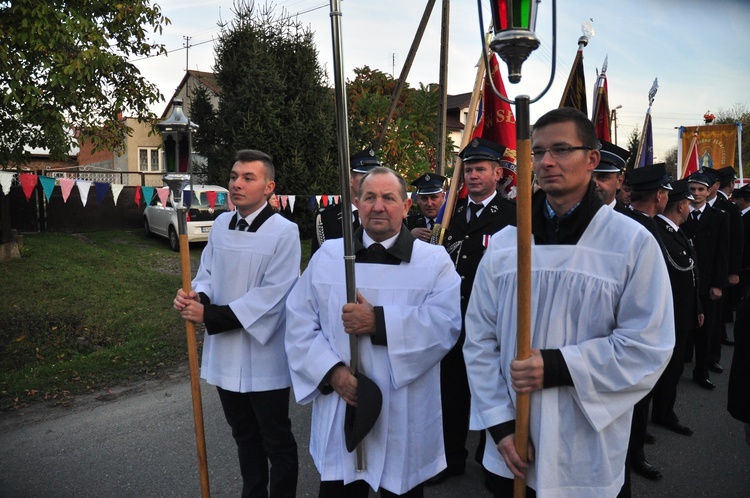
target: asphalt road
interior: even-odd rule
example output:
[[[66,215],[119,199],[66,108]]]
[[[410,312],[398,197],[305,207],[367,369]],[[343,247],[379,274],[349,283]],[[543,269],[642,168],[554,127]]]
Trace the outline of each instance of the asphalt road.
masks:
[[[79,398],[68,408],[39,405],[0,415],[0,497],[199,497],[200,489],[189,382],[183,370],[166,379],[146,382]],[[743,425],[730,417],[726,410],[726,388],[728,373],[711,375],[718,388],[714,391],[703,390],[689,380],[689,364],[680,386],[678,413],[683,423],[696,430],[692,437],[679,436],[654,425],[649,429],[657,439],[656,445],[646,447],[647,459],[664,473],[664,478],[656,483],[633,475],[633,497],[750,497],[750,447],[745,443]],[[211,494],[215,497],[238,497],[241,489],[235,446],[224,420],[215,389],[203,383],[202,388]],[[309,407],[293,404],[292,420],[300,451],[300,474],[298,496],[317,496],[318,476],[307,451],[309,439]],[[482,487],[480,467],[470,458],[466,474],[426,490],[426,497],[476,497],[491,496]],[[729,367],[733,348],[725,347],[724,367]],[[472,456],[477,440],[476,434],[471,434],[469,449]]]

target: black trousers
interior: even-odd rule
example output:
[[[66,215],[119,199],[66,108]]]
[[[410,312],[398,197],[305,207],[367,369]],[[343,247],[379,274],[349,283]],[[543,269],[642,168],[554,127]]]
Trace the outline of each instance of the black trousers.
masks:
[[[441,361],[441,399],[443,418],[443,433],[448,473],[463,474],[468,454],[466,446],[469,427],[470,395],[468,380],[462,349],[465,336],[463,331],[457,343]]]
[[[710,350],[711,336],[716,326],[716,320],[720,318],[719,309],[715,301],[708,298],[708,296],[700,296],[701,303],[704,314],[704,322],[703,326],[696,329],[694,336],[695,364],[692,377],[709,379],[708,366],[710,359]]]
[[[237,445],[241,473],[243,480],[242,498],[267,498],[269,494],[269,461],[271,466],[270,471],[270,498],[295,498],[298,472],[297,446],[291,430],[291,422],[289,418],[289,388],[269,391],[240,393],[225,390],[217,387],[225,416]]]
[[[657,382],[652,392],[652,412],[651,417],[653,421],[657,421],[665,423],[679,422],[674,412],[674,408],[677,396],[677,388],[682,374],[684,370],[684,362],[685,350],[687,338],[692,332],[686,329],[677,329],[675,337],[675,347],[672,356],[660,378]]]
[[[344,486],[343,481],[321,481],[318,498],[367,498],[369,493],[370,487],[365,481],[359,480]],[[389,498],[399,496],[409,498],[424,498],[423,484],[420,484],[400,496],[382,488],[379,491],[381,498]]]

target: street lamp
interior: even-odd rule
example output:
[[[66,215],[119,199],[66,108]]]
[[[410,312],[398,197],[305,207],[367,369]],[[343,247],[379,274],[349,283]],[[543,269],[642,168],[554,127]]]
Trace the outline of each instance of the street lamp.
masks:
[[[611,115],[610,119],[613,123],[614,125],[614,142],[616,146],[617,144],[617,110],[622,108],[622,105],[618,105],[613,109],[611,111]]]
[[[162,135],[167,173],[163,176],[163,180],[170,190],[174,207],[177,211],[181,269],[182,290],[186,293],[191,293],[191,276],[189,246],[187,232],[187,210],[191,200],[192,190],[187,194],[187,203],[184,198],[185,189],[191,182],[191,157],[192,133],[199,127],[184,115],[182,99],[174,98],[171,116],[155,125]],[[199,465],[201,491],[204,498],[210,496],[202,404],[200,386],[195,323],[189,320],[185,320],[193,409]]]
[[[498,91],[489,72],[489,65],[484,39],[484,23],[482,17],[482,0],[477,0],[487,81],[491,82],[491,88],[499,98],[516,106],[516,140],[518,184],[517,189],[517,297],[518,301],[517,316],[517,360],[530,358],[531,300],[531,205],[532,183],[529,106],[540,99],[550,88],[554,79],[556,63],[556,0],[552,0],[552,61],[549,81],[543,91],[532,101],[528,95],[518,95],[513,102]],[[507,63],[510,83],[518,83],[521,78],[521,65],[539,45],[539,40],[534,32],[536,20],[537,5],[542,0],[491,0],[494,36],[489,46]],[[516,432],[515,443],[518,454],[524,461],[528,460],[529,405],[530,401],[528,393],[517,393],[516,398]],[[514,497],[524,497],[526,486],[525,479],[515,478],[514,483]]]

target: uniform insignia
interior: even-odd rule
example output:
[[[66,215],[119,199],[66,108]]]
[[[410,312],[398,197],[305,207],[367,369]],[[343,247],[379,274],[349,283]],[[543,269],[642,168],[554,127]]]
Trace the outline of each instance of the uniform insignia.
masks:
[[[424,177],[425,181],[429,182],[430,181],[430,177],[429,174],[425,174]]]
[[[479,142],[477,138],[473,139],[470,145],[472,146],[470,147],[477,147],[479,146]]]
[[[498,212],[498,208],[497,205],[494,204],[490,206],[490,211],[493,215],[494,214]]]
[[[447,249],[448,254],[452,254],[462,246],[463,241],[462,240],[450,245]]]
[[[375,154],[374,150],[370,149],[369,151],[369,155],[372,157],[376,156],[375,155]]]

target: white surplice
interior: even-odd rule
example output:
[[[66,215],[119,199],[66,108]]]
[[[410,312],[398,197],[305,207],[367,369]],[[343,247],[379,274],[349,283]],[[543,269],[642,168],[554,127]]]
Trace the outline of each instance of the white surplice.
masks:
[[[328,371],[339,362],[350,364],[349,336],[343,331],[342,308],[346,301],[343,244],[341,239],[326,241],[316,253],[287,299],[287,320],[286,343],[296,400],[302,404],[313,403],[310,451],[322,480],[367,481],[373,489],[384,488],[400,495],[446,468],[444,451],[440,394],[440,361],[457,341],[461,325],[459,279],[446,252],[442,247],[415,241],[410,261],[395,265],[356,263],[356,288],[374,306],[383,306],[388,346],[373,345],[368,336],[359,340],[361,370],[379,386],[383,394],[383,408],[374,427],[364,440],[366,471],[355,471],[355,454],[345,450],[344,429],[345,402],[334,392],[323,396],[318,388]]]
[[[219,216],[214,222],[207,245],[202,254],[200,267],[193,282],[194,291],[205,293],[213,304],[230,306],[243,328],[205,336],[202,356],[201,375],[208,383],[232,392],[252,392],[282,389],[291,385],[284,346],[285,300],[299,273],[301,252],[297,225],[276,214],[267,219],[255,232],[229,230],[228,225],[234,213],[228,212]]]
[[[531,348],[561,350],[575,386],[548,388],[530,394],[530,436],[536,456],[527,475],[527,482],[541,498],[552,496],[598,497],[616,496],[622,485],[633,407],[654,385],[669,360],[674,344],[674,326],[670,282],[658,242],[640,224],[609,209],[599,209],[576,245],[532,245]],[[516,227],[509,227],[494,235],[477,273],[466,317],[466,338],[464,352],[472,395],[470,426],[476,431],[514,420],[516,397],[510,382],[509,364],[516,354],[517,283],[516,268]],[[513,478],[490,436],[484,454],[484,466],[497,475]]]

